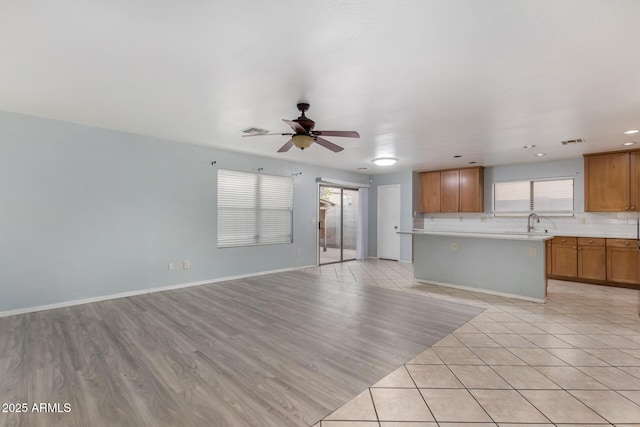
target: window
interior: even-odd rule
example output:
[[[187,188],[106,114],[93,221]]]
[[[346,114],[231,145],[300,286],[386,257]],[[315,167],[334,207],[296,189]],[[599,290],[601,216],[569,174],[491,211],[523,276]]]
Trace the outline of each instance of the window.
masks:
[[[270,244],[293,243],[292,225],[293,219],[293,179],[289,177],[277,176],[222,169],[218,169],[218,247],[227,247]]]
[[[527,215],[532,212],[550,215],[573,215],[574,203],[574,178],[562,178],[560,179],[530,180],[523,181],[495,182],[493,186],[493,211],[496,216],[510,216]]]

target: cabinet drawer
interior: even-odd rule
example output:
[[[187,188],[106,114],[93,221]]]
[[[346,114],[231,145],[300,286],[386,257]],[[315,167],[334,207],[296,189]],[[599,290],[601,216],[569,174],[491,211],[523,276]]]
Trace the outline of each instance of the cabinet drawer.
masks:
[[[591,246],[604,247],[606,242],[605,238],[595,238],[583,237],[579,237],[578,240],[578,245],[583,246]]]
[[[577,245],[577,238],[575,237],[559,236],[557,236],[552,239],[552,244],[557,245],[563,244],[564,245]]]
[[[609,247],[630,247],[632,248],[637,247],[637,241],[634,239],[611,239],[607,238],[606,241],[606,246]]]

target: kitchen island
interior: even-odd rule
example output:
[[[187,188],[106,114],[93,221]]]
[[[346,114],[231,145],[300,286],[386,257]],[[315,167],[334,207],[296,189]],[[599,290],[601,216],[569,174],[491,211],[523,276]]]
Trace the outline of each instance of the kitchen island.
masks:
[[[414,240],[414,277],[416,281],[539,302],[544,302],[546,294],[545,242],[553,235],[538,233],[486,233],[413,230]]]

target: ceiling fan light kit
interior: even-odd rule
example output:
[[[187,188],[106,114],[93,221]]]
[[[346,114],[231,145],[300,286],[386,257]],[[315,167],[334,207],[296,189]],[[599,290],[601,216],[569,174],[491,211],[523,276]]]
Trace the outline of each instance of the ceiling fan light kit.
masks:
[[[314,130],[315,122],[306,116],[305,113],[309,108],[309,103],[298,103],[297,107],[301,114],[297,119],[293,120],[281,119],[291,127],[294,133],[270,133],[256,132],[262,130],[257,128],[246,128],[243,136],[290,135],[291,137],[277,152],[287,152],[290,148],[294,146],[303,150],[311,146],[314,142],[334,152],[338,152],[343,150],[343,148],[323,138],[323,136],[358,138],[360,137],[357,131],[320,131]]]
[[[309,147],[314,141],[313,137],[308,135],[297,134],[292,136],[293,143],[296,147],[301,149],[302,150]]]

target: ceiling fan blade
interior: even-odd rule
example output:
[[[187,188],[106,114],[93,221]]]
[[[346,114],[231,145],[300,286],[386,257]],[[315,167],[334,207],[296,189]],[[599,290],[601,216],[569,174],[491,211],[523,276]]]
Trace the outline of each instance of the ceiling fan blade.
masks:
[[[343,147],[341,147],[327,140],[320,137],[315,137],[315,142],[324,147],[334,152],[339,152],[343,150]]]
[[[245,134],[240,136],[244,137],[248,137],[263,136],[276,135],[280,136],[289,135],[293,135],[293,133],[263,133],[261,134]]]
[[[307,130],[298,123],[295,121],[283,119],[282,120],[290,126],[295,132],[300,133],[307,133]]]
[[[293,139],[291,139],[281,147],[278,151],[279,152],[287,152],[294,144]]]
[[[360,137],[359,133],[355,131],[312,131],[313,136],[314,135],[330,136],[341,137],[358,138]]]

